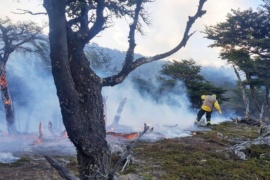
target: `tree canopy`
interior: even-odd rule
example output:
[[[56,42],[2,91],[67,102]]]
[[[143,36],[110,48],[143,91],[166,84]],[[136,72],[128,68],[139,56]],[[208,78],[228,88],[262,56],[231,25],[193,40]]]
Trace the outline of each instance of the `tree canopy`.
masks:
[[[219,87],[215,87],[213,84],[206,80],[203,76],[199,74],[200,72],[201,66],[197,65],[196,64],[194,60],[190,59],[190,60],[174,61],[171,63],[164,64],[160,74],[166,75],[173,79],[175,81],[183,81],[186,86],[188,95],[191,102],[191,107],[194,108],[200,108],[201,104],[201,95],[216,94],[220,103],[228,99],[223,96],[223,94],[227,91],[224,89]],[[167,80],[165,81],[171,81],[169,80],[171,79]]]
[[[236,66],[240,70],[244,72],[246,79],[244,83],[249,86],[252,98],[259,112],[261,109],[261,104],[265,103],[269,108],[269,89],[270,71],[268,70],[270,66],[270,46],[269,42],[270,32],[269,0],[264,0],[265,5],[263,5],[255,11],[251,9],[241,11],[240,9],[234,10],[229,14],[228,14],[225,22],[219,23],[214,26],[206,26],[204,33],[208,36],[205,37],[214,41],[209,47],[221,47],[222,49],[220,53],[221,58]],[[257,99],[255,90],[261,88],[265,88],[265,101],[260,103]]]
[[[11,54],[15,52],[20,53],[36,53],[43,56],[43,57],[47,55],[44,53],[44,49],[46,50],[49,48],[43,48],[47,44],[43,42],[47,39],[42,35],[42,28],[37,25],[33,22],[29,21],[30,22],[22,22],[14,23],[8,18],[0,18],[0,78],[1,94],[3,105],[5,109],[6,119],[8,132],[11,134],[17,133],[17,130],[15,126],[14,113],[14,108],[12,99],[10,94],[9,89],[8,83],[6,77],[6,64],[9,59]]]

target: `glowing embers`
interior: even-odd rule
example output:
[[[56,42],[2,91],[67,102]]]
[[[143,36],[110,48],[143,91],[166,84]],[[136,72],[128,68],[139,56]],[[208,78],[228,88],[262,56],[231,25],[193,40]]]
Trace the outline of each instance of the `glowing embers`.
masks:
[[[3,74],[0,78],[0,83],[1,87],[6,87],[7,85],[6,76],[4,75]]]
[[[110,135],[117,137],[121,137],[129,140],[131,139],[134,139],[139,137],[139,133],[138,132],[126,133],[122,133],[112,132],[108,132],[105,134]]]
[[[46,137],[44,135],[43,130],[42,126],[43,128],[41,121],[39,124],[39,136],[36,141],[36,143],[49,142],[57,141],[61,141],[61,139],[66,139],[68,138],[67,131],[65,130],[61,133],[59,134],[61,135],[57,135],[53,130],[52,123],[53,122],[49,121],[48,126],[49,134],[50,134],[48,137],[48,133]]]
[[[37,143],[41,143],[43,141],[41,140],[43,137],[42,124],[40,121],[39,126],[39,136],[37,140]]]
[[[8,99],[4,101],[4,104],[7,105],[11,105],[11,99]]]

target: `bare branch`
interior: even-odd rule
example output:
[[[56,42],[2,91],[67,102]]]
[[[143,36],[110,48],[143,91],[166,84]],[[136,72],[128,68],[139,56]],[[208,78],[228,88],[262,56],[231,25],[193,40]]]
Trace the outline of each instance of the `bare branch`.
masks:
[[[134,141],[127,147],[127,151],[124,154],[117,162],[112,170],[109,175],[108,180],[113,180],[114,175],[123,161],[131,154],[131,151],[135,146],[143,135],[148,131],[150,127],[145,124],[144,125],[144,129],[142,133],[140,133],[139,137]]]
[[[88,32],[87,36],[84,40],[84,44],[88,44],[86,43],[90,41],[89,40],[96,36],[100,31],[104,29],[103,25],[105,24],[106,20],[106,19],[103,14],[103,12],[105,8],[105,2],[104,0],[100,0],[98,1],[97,1],[96,18],[97,18],[95,22]]]
[[[39,12],[35,13],[31,11],[22,9],[16,9],[19,11],[23,11],[19,13],[20,12],[13,12],[11,13],[18,14],[25,14],[38,15],[47,15],[47,13],[45,12]]]
[[[132,62],[134,54],[135,42],[131,44],[131,38],[135,38],[133,37],[130,31],[129,42],[130,42],[125,61],[125,64],[120,72],[116,75],[110,77],[104,78],[102,82],[101,82],[103,86],[113,86],[122,82],[128,75],[131,72],[136,68],[144,64],[148,63],[165,58],[173,54],[178,51],[186,45],[189,39],[194,33],[194,32],[190,34],[190,30],[192,26],[198,18],[203,16],[206,12],[205,10],[202,10],[204,3],[208,0],[200,0],[198,8],[196,14],[193,16],[189,16],[189,18],[187,22],[184,34],[181,41],[180,42],[176,47],[171,50],[164,53],[155,55],[149,58],[145,57],[140,58]],[[134,21],[136,20],[135,18]]]

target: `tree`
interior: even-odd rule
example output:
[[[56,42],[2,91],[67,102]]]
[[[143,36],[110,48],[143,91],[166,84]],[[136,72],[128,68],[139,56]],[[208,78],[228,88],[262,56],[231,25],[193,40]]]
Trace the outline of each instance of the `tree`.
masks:
[[[12,21],[8,18],[0,19],[0,83],[2,98],[2,102],[5,110],[6,118],[8,133],[11,134],[18,133],[15,124],[15,112],[12,99],[10,94],[9,89],[8,83],[6,79],[6,65],[10,57],[13,52],[22,53],[38,53],[42,54],[45,38],[41,34],[42,28],[38,26],[32,22],[19,22],[15,24],[11,22]]]
[[[101,91],[103,86],[113,86],[122,82],[128,75],[128,74],[141,65],[167,57],[185,46],[188,40],[192,36],[189,32],[196,19],[207,13],[201,9],[207,0],[200,0],[196,15],[189,17],[183,37],[179,44],[173,49],[169,51],[149,58],[145,57],[134,59],[134,50],[136,46],[135,39],[135,33],[137,29],[141,33],[141,20],[146,20],[144,5],[147,1],[139,0],[135,1],[131,0],[120,0],[116,1],[102,0],[95,1],[79,0],[44,0],[44,6],[48,14],[50,31],[49,35],[51,55],[52,71],[60,104],[63,121],[67,131],[69,138],[76,148],[77,152],[77,159],[79,166],[79,175],[80,179],[104,179],[113,177],[113,172],[110,172],[110,151],[105,138],[106,137],[105,126],[103,118],[103,104]],[[127,16],[132,19],[128,39],[129,45],[123,66],[119,73],[109,77],[101,78],[94,72],[85,55],[84,50],[85,45],[94,37],[99,33],[107,28],[110,22],[111,16],[122,17]]]
[[[270,60],[269,31],[270,27],[269,22],[270,21],[269,16],[269,0],[264,0],[264,4],[256,12],[251,9],[242,11],[238,10],[232,10],[232,14],[228,14],[226,22],[219,23],[214,26],[210,26],[206,27],[204,32],[207,36],[205,37],[214,41],[210,47],[221,47],[222,49],[220,54],[222,59],[226,60],[237,68],[245,73],[246,80],[245,82],[249,87],[251,96],[258,112],[261,112],[261,106],[256,95],[256,91],[264,86],[265,92],[265,97],[264,102],[268,108],[269,106],[269,79],[270,75],[269,70]]]
[[[173,63],[168,63],[164,65],[161,71],[161,74],[165,75],[170,77],[169,82],[172,78],[175,81],[183,81],[187,89],[189,98],[191,102],[191,107],[194,108],[200,108],[201,104],[201,95],[204,94],[216,94],[221,104],[223,100],[224,101],[228,99],[223,96],[223,95],[226,91],[225,89],[217,87],[205,80],[203,76],[199,74],[201,69],[201,66],[195,64],[195,61],[191,59],[192,60],[182,60],[181,62],[175,61],[171,62]]]

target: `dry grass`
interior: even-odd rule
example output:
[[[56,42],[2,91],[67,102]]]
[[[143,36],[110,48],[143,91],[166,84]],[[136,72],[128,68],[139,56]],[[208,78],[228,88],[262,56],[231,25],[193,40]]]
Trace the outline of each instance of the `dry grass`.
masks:
[[[140,142],[134,150],[134,155],[135,159],[132,163],[122,174],[135,173],[143,176],[147,180],[155,180],[202,179],[214,180],[219,179],[254,179],[263,180],[270,179],[270,160],[269,156],[260,157],[261,154],[269,154],[270,150],[269,145],[252,146],[246,150],[248,160],[243,161],[238,159],[230,147],[235,144],[237,139],[241,139],[246,140],[258,137],[258,127],[253,127],[243,124],[235,124],[231,122],[227,122],[218,125],[214,125],[211,131],[195,132],[193,136],[173,139],[164,139],[160,141],[152,143],[148,142]],[[7,179],[18,180],[57,180],[61,179],[60,175],[52,168],[42,155],[28,156],[21,155],[21,159],[14,163],[4,164],[0,164],[0,179],[7,180]],[[76,159],[72,156],[53,156],[74,172],[76,171]]]

